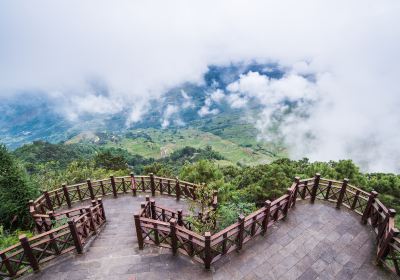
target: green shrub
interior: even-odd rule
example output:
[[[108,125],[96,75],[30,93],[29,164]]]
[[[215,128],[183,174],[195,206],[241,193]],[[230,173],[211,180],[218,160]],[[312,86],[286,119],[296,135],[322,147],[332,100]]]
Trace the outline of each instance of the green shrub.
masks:
[[[27,228],[30,223],[30,218],[28,208],[28,201],[37,197],[38,193],[36,185],[31,181],[20,163],[9,153],[4,145],[0,145],[0,223],[6,230],[14,229],[20,227]]]

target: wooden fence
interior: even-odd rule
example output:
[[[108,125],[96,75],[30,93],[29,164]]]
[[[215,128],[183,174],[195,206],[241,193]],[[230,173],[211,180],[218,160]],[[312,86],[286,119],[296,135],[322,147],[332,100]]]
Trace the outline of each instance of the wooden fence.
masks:
[[[44,232],[29,239],[24,234],[19,237],[20,242],[4,250],[0,251],[0,279],[17,277],[28,271],[38,271],[41,265],[63,254],[76,250],[77,253],[82,253],[84,246],[92,235],[96,234],[98,230],[106,221],[105,213],[101,199],[93,200],[92,205],[87,207],[74,209],[73,210],[49,215],[39,214],[41,223],[40,228]],[[66,219],[63,225],[61,221],[62,217]]]
[[[337,208],[346,207],[361,216],[361,221],[371,226],[376,234],[377,250],[377,261],[400,276],[400,243],[399,232],[394,223],[395,211],[384,206],[380,201],[376,192],[368,193],[349,184],[348,180],[338,181],[320,178],[318,174],[313,178],[301,180],[297,177],[285,195],[273,201],[265,201],[264,206],[247,216],[239,216],[237,222],[226,228],[213,234],[208,232],[203,235],[193,232],[191,223],[186,219],[181,210],[176,211],[156,205],[154,201],[146,198],[140,213],[134,217],[140,250],[147,244],[153,244],[171,249],[173,254],[182,253],[205,265],[207,269],[225,255],[233,251],[240,251],[244,245],[258,235],[264,235],[273,224],[287,216],[289,212],[295,205],[297,200],[308,199],[313,203],[318,199],[335,203]],[[80,253],[90,237],[96,234],[106,220],[104,209],[100,197],[111,195],[115,197],[123,193],[131,193],[134,197],[139,190],[154,196],[156,192],[174,197],[178,200],[182,198],[196,200],[196,184],[183,181],[155,176],[135,176],[114,177],[68,186],[64,185],[58,189],[44,193],[29,205],[36,229],[40,234],[30,238],[20,236],[20,242],[0,252],[0,279],[4,277],[16,277],[29,270],[37,271],[42,264],[58,256],[75,250]],[[92,200],[92,206],[76,208],[72,208],[73,203]],[[217,197],[215,193],[211,203],[212,209],[217,207]]]
[[[178,213],[155,205],[154,201],[147,200],[142,206],[142,211],[135,218],[135,225],[140,250],[147,244],[151,244],[172,249],[172,254],[181,253],[191,257],[195,260],[204,264],[205,268],[209,269],[211,265],[232,251],[240,251],[244,245],[258,235],[264,235],[273,224],[287,216],[289,212],[295,205],[297,200],[309,199],[312,204],[316,199],[328,201],[334,203],[337,208],[346,207],[361,216],[361,222],[370,225],[376,234],[377,250],[376,261],[399,275],[400,253],[400,244],[399,231],[395,226],[394,221],[395,211],[387,208],[381,203],[376,192],[369,193],[349,184],[349,180],[345,179],[341,182],[322,178],[317,173],[314,178],[300,180],[297,176],[291,187],[287,189],[287,193],[274,201],[266,201],[263,207],[245,217],[240,215],[237,222],[214,234],[206,232],[203,236],[193,232]]]
[[[117,177],[112,176],[106,179],[93,181],[89,179],[84,183],[69,185],[64,185],[60,188],[50,191],[46,191],[39,197],[29,203],[29,210],[32,217],[37,235],[29,239],[24,236],[20,236],[20,242],[0,252],[1,261],[0,266],[0,279],[7,277],[17,277],[28,271],[39,271],[39,265],[68,252],[75,251],[79,253],[83,253],[83,248],[91,236],[97,234],[101,226],[105,223],[106,219],[101,197],[111,195],[116,198],[119,194],[130,193],[135,197],[138,191],[149,193],[153,196],[157,193],[173,196],[178,200],[184,198],[196,200],[195,192],[197,185],[185,181],[181,181],[177,178],[173,179],[154,176],[152,173],[147,176],[137,176],[130,174],[129,176]],[[71,208],[76,202],[93,201],[91,206]],[[161,218],[169,219],[172,214],[178,217],[179,213],[171,213],[164,209],[164,215],[160,212]],[[216,206],[216,196],[212,203]]]
[[[41,196],[34,201],[30,201],[30,211],[36,215],[45,214],[56,209],[63,207],[71,208],[73,203],[81,201],[93,200],[96,198],[111,195],[115,197],[119,194],[131,192],[134,197],[138,191],[147,192],[154,196],[156,192],[167,195],[174,196],[178,200],[181,198],[187,198],[192,200],[196,200],[195,193],[197,185],[189,182],[181,181],[177,178],[173,179],[158,177],[151,174],[148,176],[136,176],[132,173],[130,176],[116,177],[112,176],[106,179],[91,181],[89,178],[86,183],[75,184],[68,186],[64,185],[60,188],[48,192],[44,192]]]

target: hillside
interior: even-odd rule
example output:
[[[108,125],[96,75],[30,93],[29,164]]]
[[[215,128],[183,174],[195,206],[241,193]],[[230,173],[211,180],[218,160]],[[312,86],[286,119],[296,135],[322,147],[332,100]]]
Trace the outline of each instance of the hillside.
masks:
[[[90,134],[104,133],[122,136],[131,130],[148,129],[182,129],[197,130],[211,133],[217,136],[243,146],[252,145],[252,150],[257,151],[266,148],[265,153],[276,151],[263,146],[257,147],[256,137],[257,132],[249,121],[248,117],[258,112],[260,105],[250,99],[246,108],[234,108],[223,100],[210,104],[210,99],[213,92],[223,92],[227,85],[250,71],[257,71],[271,77],[281,77],[284,73],[274,65],[253,64],[245,65],[238,64],[225,66],[210,66],[208,71],[203,75],[204,82],[200,84],[184,83],[173,88],[164,93],[161,98],[149,101],[150,106],[138,121],[127,123],[127,111],[110,114],[106,111],[96,114],[81,114],[78,119],[70,118],[74,111],[73,104],[34,92],[22,92],[12,97],[4,97],[0,106],[0,142],[13,149],[36,140],[43,140],[53,143],[64,141],[70,141],[75,142],[79,139],[92,138]],[[100,96],[108,94],[107,89],[100,84],[91,84],[91,90]],[[242,155],[248,153],[245,148],[241,150]],[[267,66],[275,70],[264,71]],[[155,155],[158,151],[145,153]],[[165,139],[154,139],[161,142]],[[156,143],[161,147],[162,147],[163,143]],[[213,138],[212,134],[207,136]]]
[[[131,153],[153,158],[158,159],[168,156],[173,152],[187,146],[198,148],[204,148],[209,145],[216,151],[220,153],[228,162],[247,165],[251,165],[269,162],[279,153],[275,148],[260,144],[245,137],[235,136],[229,137],[229,133],[219,136],[212,133],[199,130],[193,128],[177,129],[167,129],[163,130],[159,129],[150,128],[146,129],[131,130],[123,134],[89,133],[80,134],[67,141],[66,144],[79,143],[86,142],[108,148],[112,147],[125,149]],[[242,132],[238,129],[238,133]]]

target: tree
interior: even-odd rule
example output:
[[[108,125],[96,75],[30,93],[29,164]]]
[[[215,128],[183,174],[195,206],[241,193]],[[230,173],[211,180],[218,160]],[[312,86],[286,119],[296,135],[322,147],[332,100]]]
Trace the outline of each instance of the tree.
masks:
[[[28,207],[28,201],[35,198],[38,194],[37,186],[31,181],[30,181],[26,172],[15,158],[9,153],[4,145],[0,145],[0,222],[7,230],[14,229],[18,227],[28,227],[30,221]]]
[[[113,154],[112,150],[106,150],[98,153],[95,157],[96,166],[102,168],[109,170],[127,170],[128,166],[126,157],[122,154],[116,152],[114,153]]]
[[[180,178],[187,181],[199,184],[202,183],[206,183],[206,184],[222,179],[223,175],[220,169],[213,162],[205,160],[201,160],[197,162],[192,164],[187,163],[183,166],[180,173]]]

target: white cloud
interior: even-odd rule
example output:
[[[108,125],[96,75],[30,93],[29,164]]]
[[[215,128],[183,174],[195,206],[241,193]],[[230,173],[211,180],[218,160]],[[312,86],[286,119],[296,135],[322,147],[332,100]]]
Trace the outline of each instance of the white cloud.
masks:
[[[217,109],[211,109],[207,106],[203,106],[203,108],[202,106],[198,112],[199,116],[203,117],[209,115],[215,115],[219,113],[219,110]]]
[[[166,128],[170,125],[172,116],[179,112],[179,107],[175,105],[168,104],[164,112],[162,122],[161,124],[162,128]]]
[[[223,100],[225,96],[222,90],[221,89],[217,89],[210,94],[210,99],[214,102],[219,103]]]
[[[398,86],[400,37],[400,2],[396,0],[368,1],[320,1],[316,0],[290,1],[199,1],[117,1],[36,1],[34,5],[27,6],[25,1],[16,0],[0,2],[0,95],[9,95],[19,91],[60,92],[64,103],[57,104],[74,117],[87,113],[101,113],[112,104],[110,112],[129,110],[128,122],[139,121],[151,98],[158,98],[165,91],[184,82],[202,83],[202,76],[210,64],[228,65],[233,62],[276,62],[291,71],[283,81],[268,81],[255,75],[245,83],[236,85],[227,99],[235,106],[242,106],[247,101],[234,91],[245,91],[247,95],[263,100],[262,95],[271,95],[269,103],[284,96],[290,100],[298,98],[301,91],[292,89],[300,87],[309,100],[314,98],[314,89],[319,95],[318,105],[307,109],[311,117],[306,121],[298,118],[288,119],[288,126],[281,126],[288,139],[294,139],[291,148],[293,155],[308,155],[315,159],[335,159],[352,156],[359,162],[367,162],[368,169],[399,170],[400,117],[398,112],[400,91]],[[98,77],[107,85],[108,95],[100,97],[87,89],[87,82],[93,77]],[[298,142],[301,137],[290,137],[289,134],[302,134],[297,129],[319,131],[313,143]],[[77,105],[75,100],[95,102],[96,106]],[[316,81],[311,82],[300,77],[312,73]],[[263,118],[272,117],[267,111]],[[312,145],[303,151],[300,147]],[[257,89],[268,88],[266,92]]]
[[[182,108],[185,109],[190,108],[194,108],[195,106],[195,104],[193,102],[191,97],[183,90],[181,90],[181,94],[184,100],[184,102],[182,104]]]
[[[217,115],[219,112],[219,110],[215,108],[214,109],[210,109],[214,102],[215,103],[220,103],[226,97],[221,89],[216,89],[216,90],[208,94],[204,102],[204,104],[200,109],[198,112],[199,116],[203,117],[209,115]]]

